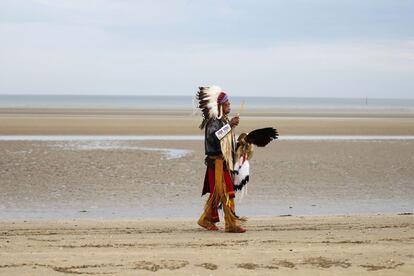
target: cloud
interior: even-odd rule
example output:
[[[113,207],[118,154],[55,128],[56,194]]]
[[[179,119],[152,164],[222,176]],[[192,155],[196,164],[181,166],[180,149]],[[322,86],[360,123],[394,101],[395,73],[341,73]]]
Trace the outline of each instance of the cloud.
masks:
[[[377,14],[357,14],[352,20],[348,16],[359,6],[349,2],[335,5],[322,0],[312,1],[320,10],[314,8],[307,2],[298,8],[283,1],[263,1],[261,6],[252,2],[211,1],[210,5],[196,1],[114,1],[110,0],[72,1],[48,0],[24,1],[2,1],[0,12],[0,35],[2,39],[0,46],[0,93],[61,93],[186,94],[200,84],[219,84],[240,95],[246,95],[255,90],[255,95],[294,96],[345,96],[412,97],[414,66],[414,35],[402,27],[397,38],[392,31],[402,23],[411,21],[404,16],[405,11],[401,11],[402,17],[389,24],[389,20],[398,13],[394,7],[386,17],[383,12],[389,5],[372,6]],[[366,4],[362,4],[361,11],[368,11]],[[334,14],[339,9],[344,9],[344,14]]]
[[[349,41],[285,43],[266,48],[254,48],[250,49],[217,45],[194,44],[159,47],[150,47],[145,44],[115,40],[112,34],[94,28],[84,29],[80,32],[78,28],[54,26],[39,24],[2,25],[1,33],[8,35],[19,33],[19,36],[14,35],[13,43],[7,43],[0,46],[2,64],[0,65],[1,81],[0,88],[2,92],[23,93],[131,93],[184,94],[194,89],[197,85],[217,83],[238,93],[247,95],[256,88],[259,95],[269,95],[326,96],[335,91],[339,91],[338,95],[358,95],[362,93],[369,94],[391,83],[399,81],[401,85],[401,93],[406,93],[413,84],[409,76],[414,74],[414,54],[413,41]],[[382,96],[394,95],[395,91],[384,91]],[[353,91],[346,94],[345,88]]]
[[[35,0],[29,1],[17,0],[7,1],[1,4],[2,8],[0,12],[2,16],[0,21],[7,22],[21,22],[46,23],[61,25],[72,25],[79,26],[86,25],[98,28],[108,26],[128,26],[151,25],[159,23],[164,24],[176,21],[186,6],[187,1],[181,0],[170,1],[150,0],[131,1],[97,0],[73,0],[69,1],[65,0]]]

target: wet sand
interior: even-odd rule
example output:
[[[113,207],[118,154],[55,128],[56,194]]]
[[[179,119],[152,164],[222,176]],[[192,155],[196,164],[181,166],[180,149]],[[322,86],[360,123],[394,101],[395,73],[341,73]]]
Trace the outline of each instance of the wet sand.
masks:
[[[198,217],[205,199],[200,197],[205,168],[204,162],[203,141],[74,141],[0,141],[0,172],[2,176],[0,190],[0,218],[96,218],[159,218]],[[248,186],[248,194],[238,206],[241,214],[249,216],[308,215],[321,215],[412,212],[414,208],[414,191],[412,187],[414,176],[414,140],[356,141],[281,141],[269,145],[264,149],[256,147],[251,164],[251,180]]]
[[[376,216],[298,217],[254,219],[247,222],[248,232],[241,234],[232,234],[220,232],[208,232],[193,226],[195,221],[183,220],[69,220],[22,222],[0,222],[0,275],[51,275],[74,274],[103,275],[152,275],[156,272],[163,275],[411,275],[414,271],[414,218],[409,215],[383,215]]]

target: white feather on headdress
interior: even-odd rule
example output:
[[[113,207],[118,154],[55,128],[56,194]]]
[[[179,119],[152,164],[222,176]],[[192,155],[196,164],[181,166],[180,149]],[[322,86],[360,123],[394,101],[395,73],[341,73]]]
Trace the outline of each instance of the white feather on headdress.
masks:
[[[207,120],[212,119],[221,118],[223,113],[222,110],[219,110],[219,106],[217,101],[219,96],[222,90],[219,86],[212,85],[214,86],[209,86],[199,87],[196,97],[199,102],[198,106],[201,110],[203,114],[203,121],[199,128],[204,128],[205,124],[206,124]]]

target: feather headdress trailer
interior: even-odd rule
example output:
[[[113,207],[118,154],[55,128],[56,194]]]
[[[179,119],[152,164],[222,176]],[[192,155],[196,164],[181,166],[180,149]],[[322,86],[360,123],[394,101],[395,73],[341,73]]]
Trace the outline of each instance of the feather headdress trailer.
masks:
[[[202,112],[203,120],[200,126],[201,129],[203,129],[209,120],[212,119],[221,118],[223,113],[220,109],[217,100],[222,90],[219,86],[207,86],[205,87],[200,87],[196,95],[196,99],[197,99],[199,103],[198,107],[200,108]]]
[[[275,128],[267,127],[269,128],[256,129],[247,134],[243,133],[239,135],[236,147],[235,161],[234,170],[234,191],[241,191],[244,195],[246,185],[249,180],[249,176],[250,166],[249,161],[253,154],[254,145],[259,147],[263,147],[270,143],[273,140],[278,138],[278,133]]]

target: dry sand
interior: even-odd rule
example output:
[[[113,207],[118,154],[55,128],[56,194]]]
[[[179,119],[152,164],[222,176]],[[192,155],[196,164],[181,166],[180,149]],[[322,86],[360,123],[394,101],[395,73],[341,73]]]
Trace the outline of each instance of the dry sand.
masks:
[[[154,271],[162,274],[199,275],[279,275],[414,275],[414,216],[396,213],[413,213],[414,141],[276,141],[264,149],[257,149],[252,162],[249,195],[237,207],[239,214],[250,216],[246,234],[211,233],[198,228],[195,222],[205,200],[199,197],[204,170],[202,141],[148,141],[100,142],[0,141],[0,275],[24,275],[75,274],[152,275]],[[0,111],[0,134],[170,134],[201,134],[197,128],[199,117],[190,117],[177,111],[137,112],[45,110],[4,110]],[[268,125],[277,127],[281,134],[414,135],[414,119],[411,114],[333,113],[311,116],[288,114],[249,114],[242,118],[238,132]],[[169,159],[166,149],[188,150],[183,157]],[[354,214],[368,213],[377,215],[332,216],[345,213]],[[303,214],[328,215],[302,217]],[[270,216],[261,219],[258,215]]]
[[[108,110],[94,109],[90,110],[78,109],[6,109],[2,108],[0,112],[0,135],[23,134],[29,135],[36,134],[85,134],[112,135],[155,134],[159,135],[184,134],[193,134],[197,135],[201,133],[198,127],[200,123],[200,115],[191,115],[191,111],[179,110]],[[238,132],[247,132],[256,128],[271,126],[277,127],[282,135],[296,134],[301,135],[377,135],[381,134],[394,135],[414,135],[414,113],[407,113],[395,111],[379,110],[359,112],[354,113],[349,110],[333,110],[322,112],[318,110],[294,111],[243,112]]]
[[[260,219],[253,219],[246,224],[250,231],[243,234],[232,234],[220,232],[210,232],[194,227],[194,221],[182,220],[164,221],[76,220],[65,221],[9,222],[0,223],[0,275],[51,275],[74,274],[103,275],[153,275],[155,271],[162,275],[414,275],[414,218],[409,215],[381,216],[297,217]]]

